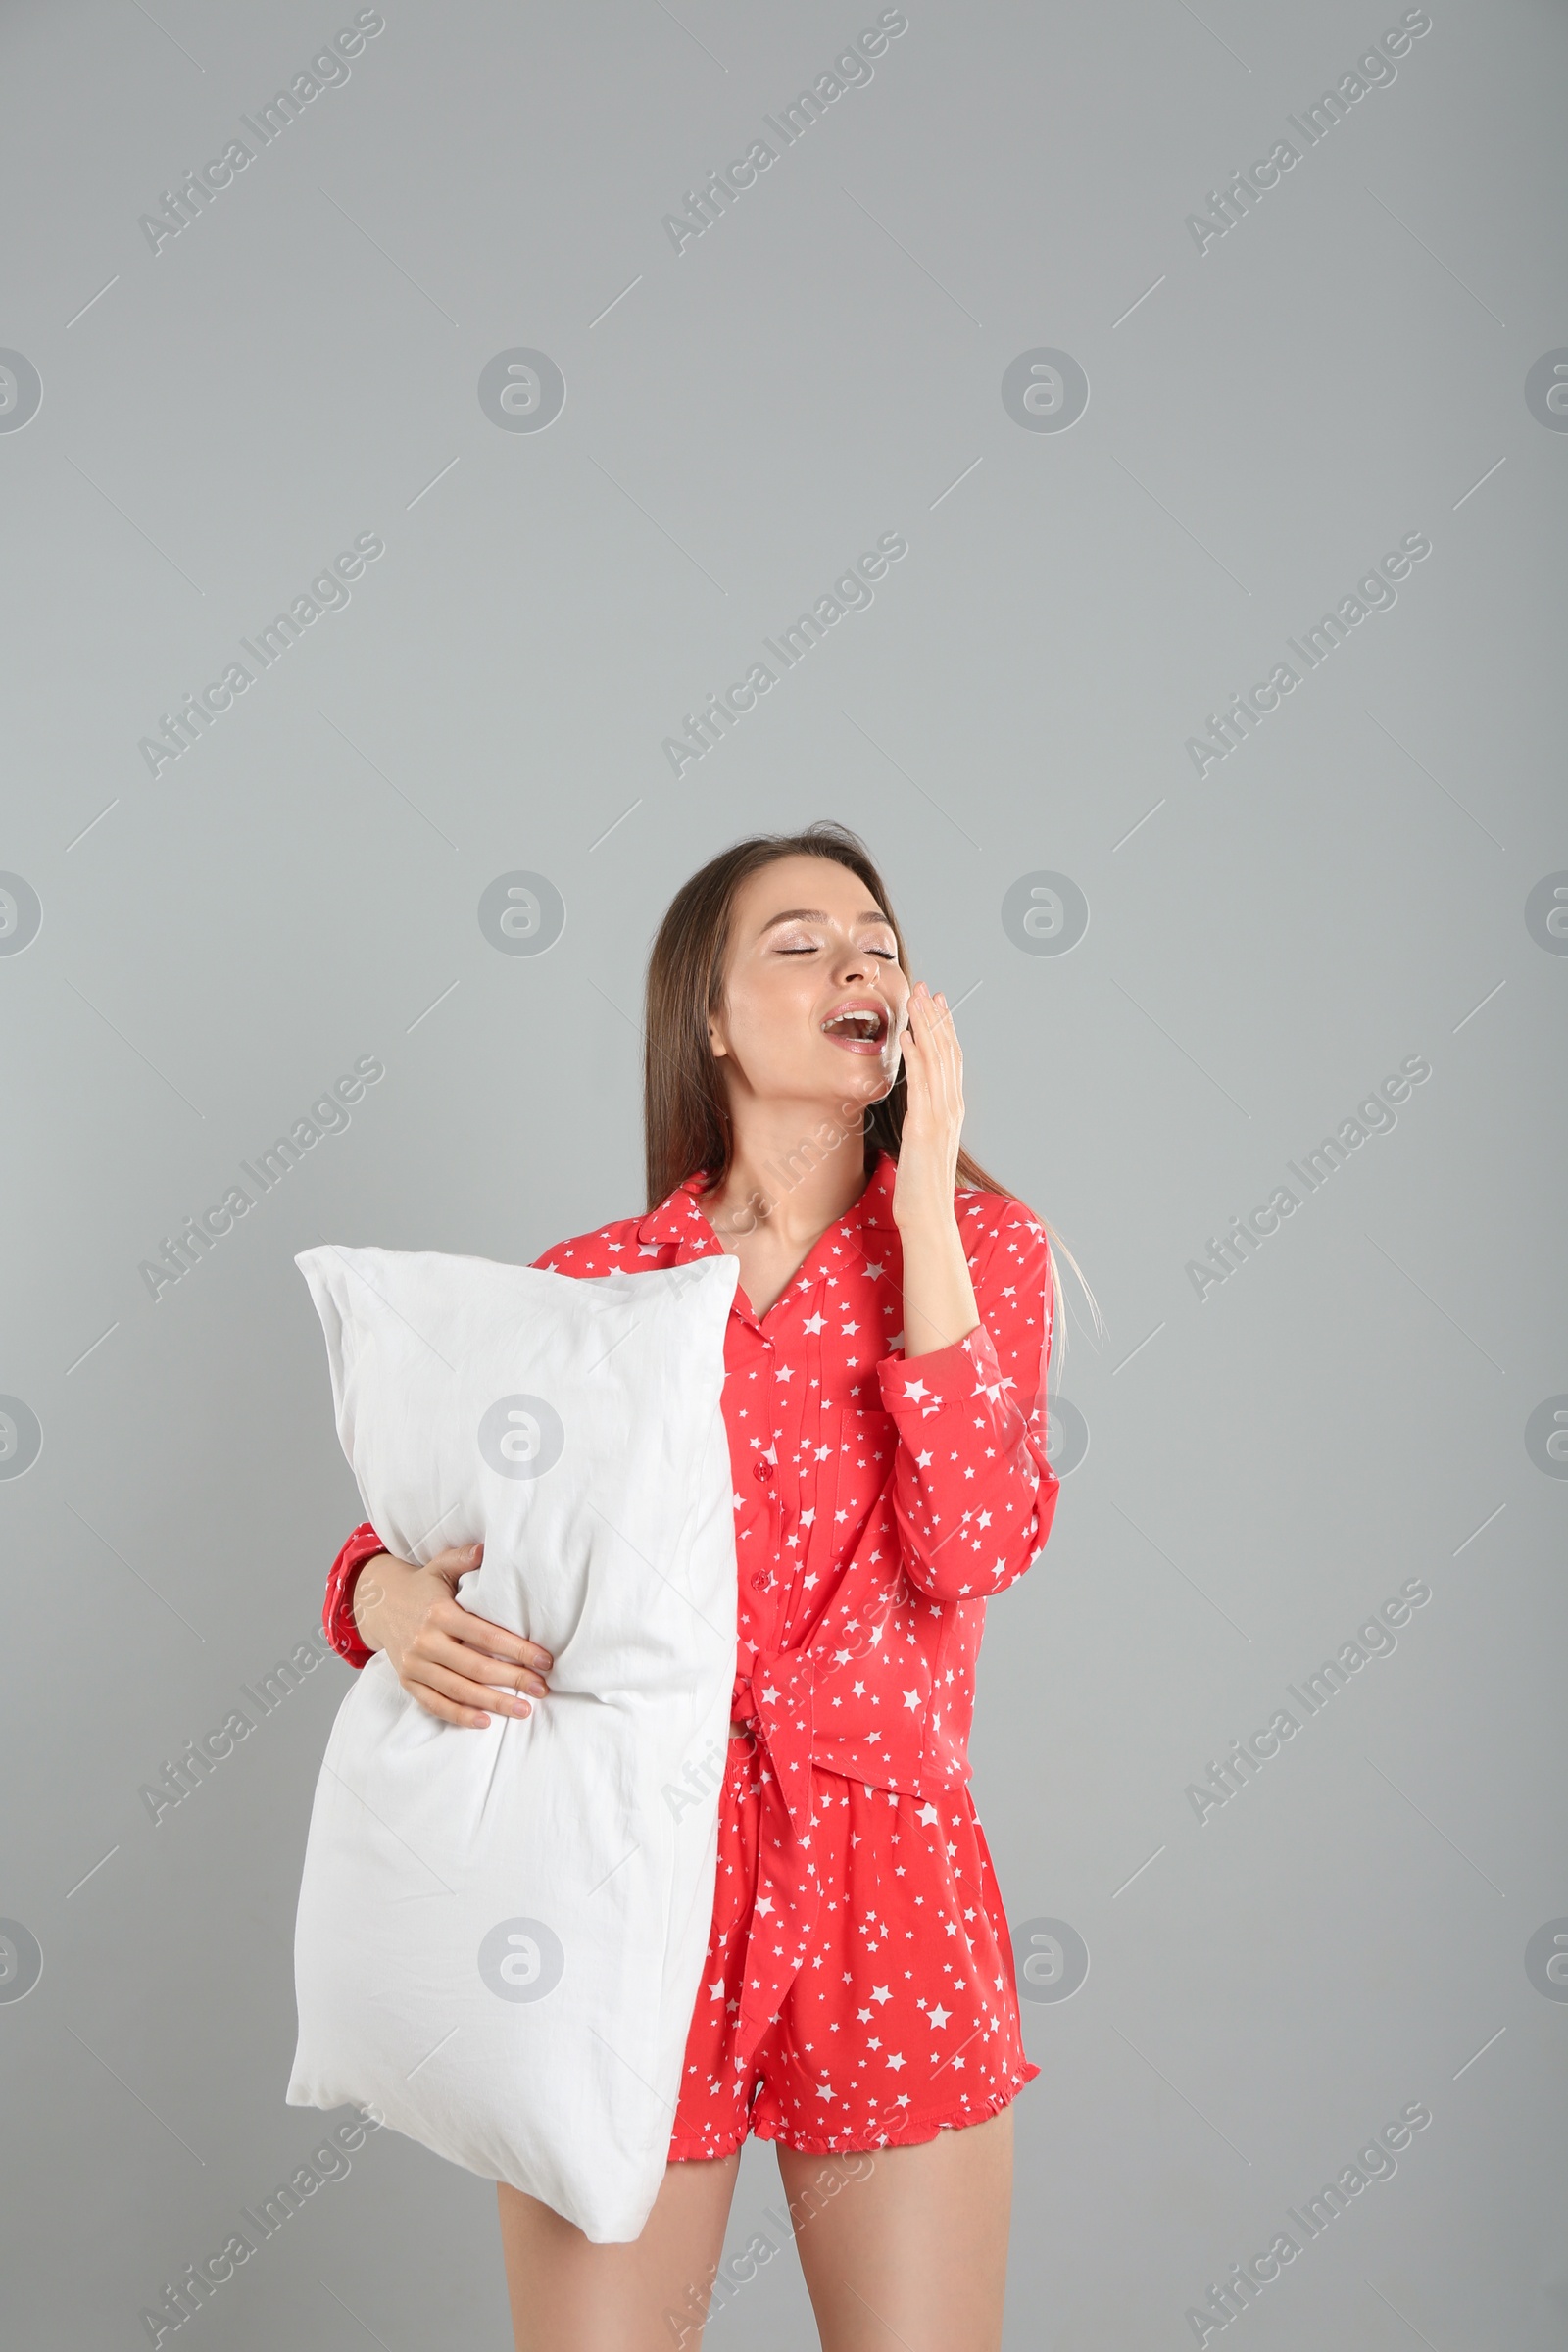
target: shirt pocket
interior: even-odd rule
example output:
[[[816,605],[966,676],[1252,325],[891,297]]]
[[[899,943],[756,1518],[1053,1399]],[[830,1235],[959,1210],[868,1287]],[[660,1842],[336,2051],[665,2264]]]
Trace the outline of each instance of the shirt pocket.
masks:
[[[834,1557],[841,1562],[849,1556],[877,1501],[892,1484],[898,1437],[897,1425],[886,1411],[851,1405],[829,1405],[824,1411],[823,1434],[830,1450],[824,1469],[823,1490],[831,1489],[832,1536]]]

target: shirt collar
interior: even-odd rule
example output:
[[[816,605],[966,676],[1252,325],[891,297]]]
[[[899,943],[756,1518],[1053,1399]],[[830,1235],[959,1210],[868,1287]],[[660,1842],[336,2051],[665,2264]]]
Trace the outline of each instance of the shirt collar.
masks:
[[[677,1186],[659,1206],[642,1219],[636,1231],[640,1245],[677,1244],[695,1255],[721,1251],[722,1245],[696,1201],[707,1180],[699,1169]],[[861,1195],[828,1232],[851,1234],[865,1229],[892,1229],[892,1201],[897,1163],[888,1152],[881,1150]]]

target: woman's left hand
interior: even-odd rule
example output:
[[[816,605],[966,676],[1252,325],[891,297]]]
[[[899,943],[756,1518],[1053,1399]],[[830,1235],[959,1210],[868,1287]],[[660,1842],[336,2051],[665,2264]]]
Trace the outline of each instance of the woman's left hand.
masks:
[[[906,1082],[906,1100],[892,1204],[895,1222],[900,1226],[952,1222],[962,1118],[962,1056],[945,996],[918,982],[910,991],[901,1042]]]

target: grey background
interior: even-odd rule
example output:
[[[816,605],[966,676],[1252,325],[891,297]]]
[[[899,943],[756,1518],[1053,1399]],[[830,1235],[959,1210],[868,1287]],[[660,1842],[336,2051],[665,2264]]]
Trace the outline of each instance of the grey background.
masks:
[[[137,220],[353,18],[352,8],[12,4],[0,157],[13,238],[0,338],[40,371],[42,408],[0,445],[9,725],[1,861],[39,894],[42,930],[1,967],[8,1199],[0,1385],[39,1417],[42,1454],[0,1492],[6,1564],[4,1914],[38,1937],[43,1978],[0,2017],[12,2343],[144,2343],[140,2313],[321,2137],[282,2097],[293,2041],[291,1924],[313,1783],[347,1671],[329,1660],[157,1828],[137,1790],[317,1625],[324,1569],[359,1509],[332,1429],[322,1342],[292,1253],[323,1240],[525,1258],[640,1201],[637,1001],[650,932],[677,882],[738,833],[837,814],[884,860],[920,972],[962,1004],[971,1143],[1075,1250],[1106,1317],[1098,1345],[1077,1293],[1062,1386],[1091,1435],[1039,1565],[995,1607],[974,1730],[975,1791],[1012,1921],[1066,1920],[1092,1958],[1069,2001],[1026,2003],[1008,2347],[1191,2343],[1185,2313],[1411,2100],[1434,2122],[1247,2314],[1251,2347],[1548,2347],[1564,2337],[1564,2004],[1526,1978],[1526,1941],[1568,1908],[1561,1808],[1562,1483],[1526,1453],[1529,1413],[1564,1390],[1560,1007],[1568,964],[1526,930],[1527,894],[1568,861],[1558,749],[1566,439],[1526,407],[1526,371],[1568,338],[1562,284],[1562,9],[1436,1],[1432,30],[1250,215],[1200,256],[1184,220],[1402,16],[1399,7],[1132,0],[1113,11],[933,5],[717,224],[677,256],[660,222],[876,18],[875,8],[386,6],[386,30],[200,219],[154,256]],[[188,2323],[216,2347],[508,2342],[492,2188],[385,2134]],[[1200,1827],[1184,1789],[1411,1576],[1432,1601],[1242,1795]],[[137,743],[362,531],[387,544],[352,593],[155,782]],[[1199,780],[1184,742],[1408,532],[1434,552],[1241,749]],[[155,1304],[137,1266],[364,1054],[387,1074],[254,1212]],[[660,744],[887,530],[908,557],[678,783]],[[1200,1302],[1184,1267],[1408,1055],[1434,1074],[1246,1267]],[[519,867],[551,877],[568,913],[548,955],[498,955],[475,919],[487,884]],[[516,345],[550,354],[568,389],[547,432],[496,430],[475,391],[486,362]],[[1008,363],[1042,345],[1074,355],[1092,395],[1069,432],[1021,431],[1000,398]],[[1091,921],[1069,956],[1022,955],[1000,921],[1008,887],[1040,868],[1076,881]],[[711,2323],[710,2343],[784,2348],[815,2340],[788,2255]],[[742,2247],[778,2178],[751,2149],[730,2238]]]

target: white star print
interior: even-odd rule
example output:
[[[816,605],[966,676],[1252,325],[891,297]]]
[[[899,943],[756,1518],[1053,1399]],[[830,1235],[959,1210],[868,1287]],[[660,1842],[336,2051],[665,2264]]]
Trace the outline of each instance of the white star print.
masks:
[[[892,2033],[907,2035],[915,1984],[902,1957],[906,1923],[941,1921],[952,1942],[958,1910],[973,1923],[964,1953],[993,1960],[983,1906],[963,1908],[966,1848],[911,1837],[912,1825],[955,1829],[952,1805],[962,1788],[984,1596],[1017,1581],[1038,1554],[1056,1496],[1043,1453],[1050,1270],[1046,1234],[1032,1212],[1010,1200],[959,1194],[956,1205],[980,1326],[914,1375],[902,1359],[899,1251],[891,1223],[892,1163],[884,1156],[870,1185],[764,1332],[754,1317],[733,1311],[726,1327],[723,1409],[742,1489],[732,1498],[736,1537],[764,1584],[741,1588],[737,1667],[748,1672],[760,1647],[809,1652],[783,1690],[760,1675],[756,1697],[778,1714],[781,1756],[744,1742],[749,1765],[735,1784],[766,1806],[758,1845],[780,1888],[760,1895],[749,1966],[728,1971],[745,2002],[708,1982],[715,2022],[771,1999],[795,1968],[826,1992],[837,1978],[843,1946],[814,1947],[802,1903],[808,1896],[854,1933],[854,1953],[884,1952],[890,1980],[815,2023],[818,2038],[837,2034],[858,2065],[906,2063],[862,2030],[882,2011]],[[689,1185],[652,1213],[557,1246],[542,1263],[577,1279],[604,1272],[618,1253],[640,1268],[684,1265],[720,1250]],[[806,1817],[859,1823],[860,1877],[854,1891],[838,1878],[839,1842],[812,1864],[783,1791]],[[729,2089],[735,2052],[716,2040],[694,2070],[691,2087]],[[935,2034],[956,2019],[969,1990],[956,1953],[945,1965],[957,2004],[921,2008]],[[861,1277],[880,1289],[861,1327],[831,1292]],[[1007,2045],[1011,1986],[999,1970],[990,2032]],[[817,1786],[808,1745],[813,1719],[834,1759]],[[723,2127],[704,2099],[710,2120],[686,2144],[722,2154]],[[857,2078],[814,2063],[826,2088],[843,2096]],[[971,2057],[975,2106],[983,2112],[993,2083]],[[746,1912],[723,1939],[738,1960],[746,1948]],[[774,1481],[752,1481],[765,1444]],[[863,1906],[877,1885],[886,1894],[880,1917]],[[970,1371],[972,1395],[950,1375],[961,1361]],[[999,1544],[988,1573],[977,1537]],[[722,1847],[720,1869],[733,1886],[736,1860]],[[913,1432],[914,1419],[939,1419],[939,1432]],[[910,2105],[885,2092],[870,2108]],[[343,1655],[362,1653],[345,1626]],[[823,1253],[841,1270],[824,1277]],[[808,1295],[823,1303],[802,1317]]]

